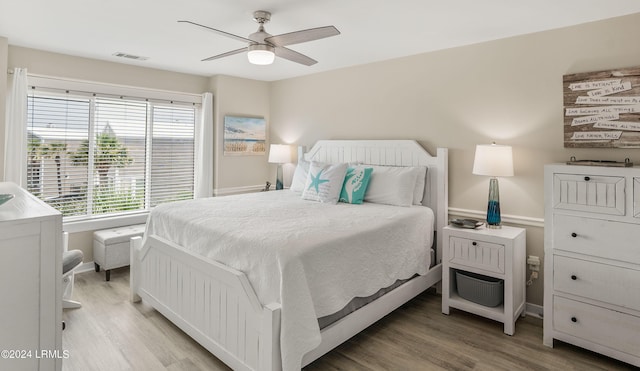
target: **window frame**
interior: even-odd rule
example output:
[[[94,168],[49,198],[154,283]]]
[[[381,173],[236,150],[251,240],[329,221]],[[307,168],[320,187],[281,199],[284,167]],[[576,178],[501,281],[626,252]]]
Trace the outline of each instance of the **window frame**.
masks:
[[[196,139],[196,132],[198,123],[202,118],[202,95],[128,86],[58,78],[29,74],[28,79],[29,90],[33,89],[44,94],[50,94],[59,96],[67,93],[77,96],[109,98],[115,98],[151,102],[147,110],[153,112],[152,105],[161,105],[174,104],[184,106],[193,106],[195,110],[194,145],[194,152],[197,148]],[[145,210],[123,212],[117,215],[87,215],[80,219],[76,217],[68,218],[63,218],[63,226],[65,231],[72,233],[83,232],[135,224],[145,223],[149,212],[148,198],[145,194]],[[147,134],[146,143],[150,141],[151,130]],[[150,182],[149,174],[145,174],[146,183]],[[196,166],[196,157],[194,153],[194,173]],[[145,160],[148,165],[152,161],[150,157]],[[153,120],[152,115],[148,112],[148,119]],[[150,170],[150,166],[146,166],[148,173]],[[149,192],[149,188],[145,187],[145,192]],[[93,104],[90,115],[93,115]],[[93,128],[93,123],[89,126]],[[91,121],[95,120],[92,116]]]

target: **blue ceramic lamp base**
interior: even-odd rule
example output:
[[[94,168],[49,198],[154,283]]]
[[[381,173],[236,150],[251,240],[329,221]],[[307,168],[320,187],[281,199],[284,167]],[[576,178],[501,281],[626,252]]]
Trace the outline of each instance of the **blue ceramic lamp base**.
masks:
[[[277,166],[276,181],[276,190],[282,190],[283,188],[283,169],[281,164],[278,164]]]
[[[499,190],[498,181],[495,177],[490,180],[489,194],[488,199],[487,218],[486,222],[488,228],[497,229],[501,229],[501,216],[500,211]]]

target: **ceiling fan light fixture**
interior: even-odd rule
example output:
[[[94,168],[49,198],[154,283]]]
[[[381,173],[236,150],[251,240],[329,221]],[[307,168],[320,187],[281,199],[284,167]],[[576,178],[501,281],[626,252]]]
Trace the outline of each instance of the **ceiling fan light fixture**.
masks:
[[[259,25],[258,30],[251,34],[247,38],[190,21],[186,20],[180,20],[177,22],[191,24],[214,32],[223,36],[247,43],[246,47],[241,48],[224,53],[215,55],[201,60],[204,61],[210,61],[242,53],[247,52],[248,61],[252,64],[259,65],[269,65],[273,63],[276,55],[281,58],[300,64],[307,66],[311,66],[317,63],[317,61],[303,54],[297,52],[285,46],[317,40],[341,34],[334,26],[327,26],[300,30],[273,36],[266,32],[263,25],[270,20],[271,12],[259,10],[254,12],[254,19]]]
[[[274,47],[269,45],[263,44],[253,44],[248,47],[248,52],[247,54],[249,62],[256,65],[269,65],[273,63],[275,58]]]

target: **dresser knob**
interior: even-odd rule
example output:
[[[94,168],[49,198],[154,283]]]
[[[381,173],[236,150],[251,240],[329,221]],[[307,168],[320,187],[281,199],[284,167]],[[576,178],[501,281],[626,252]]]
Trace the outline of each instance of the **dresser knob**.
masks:
[[[575,317],[571,317],[571,321],[575,323],[577,322],[577,318]]]
[[[584,179],[586,181],[590,181],[590,177],[589,176],[585,176]]]
[[[474,246],[478,245],[477,244],[477,242],[473,241],[472,244]]]
[[[575,275],[571,275],[571,279],[573,280],[577,280],[577,276]]]
[[[571,237],[575,238],[576,236],[577,238],[577,235],[574,231],[572,234],[571,232]]]

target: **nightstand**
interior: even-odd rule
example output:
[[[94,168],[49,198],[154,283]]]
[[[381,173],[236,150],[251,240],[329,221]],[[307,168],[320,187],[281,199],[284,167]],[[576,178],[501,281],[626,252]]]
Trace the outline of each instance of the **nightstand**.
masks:
[[[526,229],[504,226],[500,229],[488,229],[484,226],[476,229],[466,229],[448,226],[443,229],[443,255],[442,265],[443,269],[442,288],[442,313],[449,314],[449,308],[455,308],[504,323],[504,334],[514,335],[515,323],[519,315],[524,316],[525,303],[526,267]],[[459,296],[456,280],[456,271],[462,274],[469,272],[473,275],[481,275],[489,278],[486,282],[502,280],[503,288],[503,302],[496,306],[486,306]],[[483,294],[485,287],[478,286],[477,296]],[[482,285],[482,280],[474,280]]]

